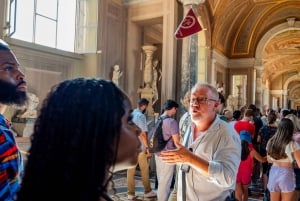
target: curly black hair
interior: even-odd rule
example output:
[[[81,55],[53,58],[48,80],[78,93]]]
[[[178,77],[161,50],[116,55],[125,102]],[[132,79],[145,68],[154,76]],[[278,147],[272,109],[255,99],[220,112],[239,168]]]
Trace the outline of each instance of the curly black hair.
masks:
[[[124,105],[124,101],[127,97],[122,91],[111,82],[103,79],[89,78],[77,78],[64,81],[52,88],[52,89],[43,103],[40,114],[35,123],[29,154],[21,189],[17,196],[17,201],[46,201],[61,200],[84,201],[98,201],[99,197],[103,195],[112,176],[110,169],[116,161],[117,146],[113,146],[119,141],[121,126],[121,118],[125,114]]]

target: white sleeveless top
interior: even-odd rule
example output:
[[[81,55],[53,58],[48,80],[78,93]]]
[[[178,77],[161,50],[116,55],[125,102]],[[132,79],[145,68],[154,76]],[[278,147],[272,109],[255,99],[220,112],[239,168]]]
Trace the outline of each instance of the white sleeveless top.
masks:
[[[300,149],[300,144],[298,142],[294,141],[290,141],[290,143],[286,145],[285,152],[286,153],[288,157],[286,158],[281,159],[277,160],[268,155],[268,158],[275,162],[288,162],[292,163],[294,160],[293,156],[292,155],[293,152]],[[269,144],[268,142],[267,146],[267,148]]]

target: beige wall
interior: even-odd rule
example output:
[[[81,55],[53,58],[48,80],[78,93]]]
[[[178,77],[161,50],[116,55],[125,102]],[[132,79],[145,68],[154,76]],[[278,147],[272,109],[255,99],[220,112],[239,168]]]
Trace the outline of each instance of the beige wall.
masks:
[[[28,87],[28,91],[37,94],[41,101],[45,98],[47,93],[52,86],[63,80],[75,77],[82,76],[81,72],[84,67],[83,63],[84,61],[84,56],[76,54],[69,53],[49,48],[20,41],[12,39],[6,39],[15,53],[20,63],[21,67],[25,74],[25,78],[27,82]]]

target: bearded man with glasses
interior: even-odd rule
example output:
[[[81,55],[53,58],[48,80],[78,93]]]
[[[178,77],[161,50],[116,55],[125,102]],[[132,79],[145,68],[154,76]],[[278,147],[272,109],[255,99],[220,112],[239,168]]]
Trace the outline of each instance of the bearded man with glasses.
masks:
[[[189,111],[191,117],[190,134],[185,137],[183,145],[176,143],[177,150],[170,150],[162,152],[160,157],[165,163],[172,164],[181,164],[178,180],[178,188],[177,201],[198,201],[217,200],[222,201],[234,199],[232,193],[235,187],[236,177],[241,157],[241,149],[239,136],[232,126],[218,117],[219,95],[215,87],[207,83],[197,83],[191,90],[191,95]]]

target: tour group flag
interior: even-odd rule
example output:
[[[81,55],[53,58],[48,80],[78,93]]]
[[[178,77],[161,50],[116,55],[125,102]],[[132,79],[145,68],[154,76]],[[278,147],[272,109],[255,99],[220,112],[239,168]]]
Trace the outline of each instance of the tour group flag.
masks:
[[[189,36],[202,30],[202,28],[192,8],[190,8],[190,9],[180,24],[175,33],[175,36],[177,39],[181,39],[185,37]]]

